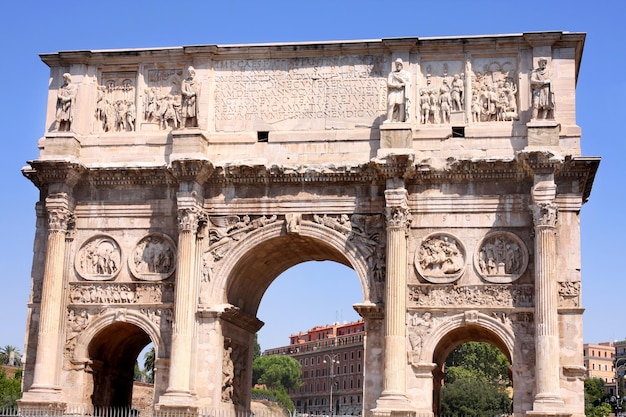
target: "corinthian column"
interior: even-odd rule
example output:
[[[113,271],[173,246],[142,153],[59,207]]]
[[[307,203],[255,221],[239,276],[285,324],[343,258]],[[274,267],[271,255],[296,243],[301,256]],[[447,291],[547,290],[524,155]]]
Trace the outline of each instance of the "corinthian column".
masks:
[[[560,396],[559,363],[558,295],[556,284],[556,261],[557,256],[556,245],[557,205],[553,202],[556,195],[556,186],[553,180],[553,174],[547,175],[536,175],[535,182],[532,192],[533,203],[531,207],[533,218],[535,234],[535,346],[536,356],[535,373],[536,393],[532,412],[543,413],[552,413],[562,411],[564,404]]]
[[[196,288],[197,284],[196,249],[196,234],[199,226],[200,210],[195,207],[180,208],[178,213],[179,231],[177,265],[176,273],[174,317],[168,388],[160,401],[164,405],[186,405],[186,398],[190,397],[191,356],[195,319],[197,293]]]
[[[407,236],[412,218],[407,205],[407,191],[403,188],[385,191],[387,231],[386,273],[384,324],[384,368],[383,391],[377,402],[376,413],[386,413],[412,410],[406,394],[406,293],[407,271]]]
[[[62,336],[64,301],[64,272],[66,252],[66,234],[73,219],[67,194],[63,193],[47,196],[45,206],[48,218],[48,237],[45,258],[38,327],[37,352],[31,389],[23,396],[26,402],[33,400],[40,402],[54,402],[59,400],[61,389],[58,383],[58,373],[62,354],[59,350],[61,345],[60,340]]]

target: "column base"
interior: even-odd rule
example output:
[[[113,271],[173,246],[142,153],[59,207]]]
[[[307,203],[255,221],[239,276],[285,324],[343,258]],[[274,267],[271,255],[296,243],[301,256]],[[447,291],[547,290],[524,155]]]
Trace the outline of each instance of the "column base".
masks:
[[[409,403],[407,396],[401,393],[383,392],[380,398],[377,400],[375,409],[371,410],[372,416],[377,417],[405,417],[403,416],[414,417],[416,414],[416,409]]]
[[[537,396],[533,404],[533,410],[526,412],[526,416],[540,416],[563,417],[571,416],[573,414],[564,411],[565,406],[563,401],[558,395],[544,395],[540,396]]]
[[[197,414],[198,410],[197,406],[195,404],[195,398],[187,391],[183,391],[171,390],[160,396],[158,401],[157,408],[162,415],[168,412],[176,415],[180,415],[184,416]]]
[[[32,386],[29,390],[23,393],[22,398],[18,402],[20,405],[20,409],[23,402],[24,406],[31,404],[36,406],[43,405],[51,405],[55,406],[60,405],[65,409],[65,403],[61,400],[62,392],[60,387],[49,386]]]

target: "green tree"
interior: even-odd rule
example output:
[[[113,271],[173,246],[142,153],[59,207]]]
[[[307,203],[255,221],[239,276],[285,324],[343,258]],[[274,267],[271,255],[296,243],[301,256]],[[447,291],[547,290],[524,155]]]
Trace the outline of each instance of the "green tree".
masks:
[[[144,356],[144,369],[146,376],[146,382],[150,383],[154,383],[154,378],[155,356],[155,348],[153,347],[149,350],[148,350]]]
[[[21,360],[21,354],[18,348],[14,346],[10,345],[6,345],[0,348],[0,359],[1,363],[5,365],[18,366],[18,367],[22,365]]]
[[[612,407],[606,402],[607,396],[604,381],[600,378],[587,378],[584,382],[585,413],[586,417],[607,417],[612,411]]]
[[[253,361],[260,357],[261,355],[261,348],[259,343],[258,342],[258,332],[255,336],[253,350]]]
[[[253,369],[252,384],[263,384],[272,390],[285,390],[298,388],[302,385],[300,380],[302,373],[301,365],[298,361],[286,355],[268,355],[257,358],[253,363]]]
[[[451,352],[446,360],[445,371],[445,383],[441,395],[441,413],[449,415],[464,415],[469,416],[510,413],[511,409],[511,400],[506,390],[511,385],[508,375],[509,360],[500,350],[491,344],[479,342],[468,342],[457,347]]]
[[[17,407],[17,401],[21,396],[21,373],[17,372],[13,378],[8,378],[5,371],[2,369],[0,369],[0,408],[6,408]]]

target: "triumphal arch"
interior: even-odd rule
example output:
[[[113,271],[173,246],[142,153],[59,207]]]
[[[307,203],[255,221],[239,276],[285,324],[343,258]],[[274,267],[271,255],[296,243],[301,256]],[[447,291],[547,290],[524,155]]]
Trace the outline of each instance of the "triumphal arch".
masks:
[[[40,191],[29,310],[22,410],[77,405],[109,407],[130,405],[134,360],[150,341],[156,348],[155,404],[158,411],[249,410],[253,340],[263,321],[256,313],[265,291],[279,274],[300,262],[331,259],[355,269],[364,299],[354,307],[366,322],[363,415],[437,415],[446,355],[455,347],[469,340],[491,342],[509,358],[516,416],[583,416],[583,366],[579,212],[589,196],[599,159],[581,155],[581,130],[576,123],[575,91],[585,36],[581,33],[549,32],[451,38],[414,38],[286,44],[208,45],[153,49],[56,52],[40,56],[51,67],[45,133],[38,143],[39,153],[22,171]]]

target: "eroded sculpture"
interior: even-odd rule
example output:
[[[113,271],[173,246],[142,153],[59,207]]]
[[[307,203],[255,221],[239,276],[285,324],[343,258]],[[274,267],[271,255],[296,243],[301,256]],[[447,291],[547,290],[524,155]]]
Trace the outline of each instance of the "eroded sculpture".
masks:
[[[409,101],[409,95],[411,79],[410,73],[403,68],[403,61],[399,57],[395,62],[395,70],[390,73],[387,81],[388,95],[387,122],[407,122],[409,119],[408,115]]]
[[[77,86],[72,83],[71,76],[69,73],[64,73],[63,76],[64,83],[59,87],[57,95],[56,118],[56,131],[70,131],[73,120],[73,116],[77,91]]]

